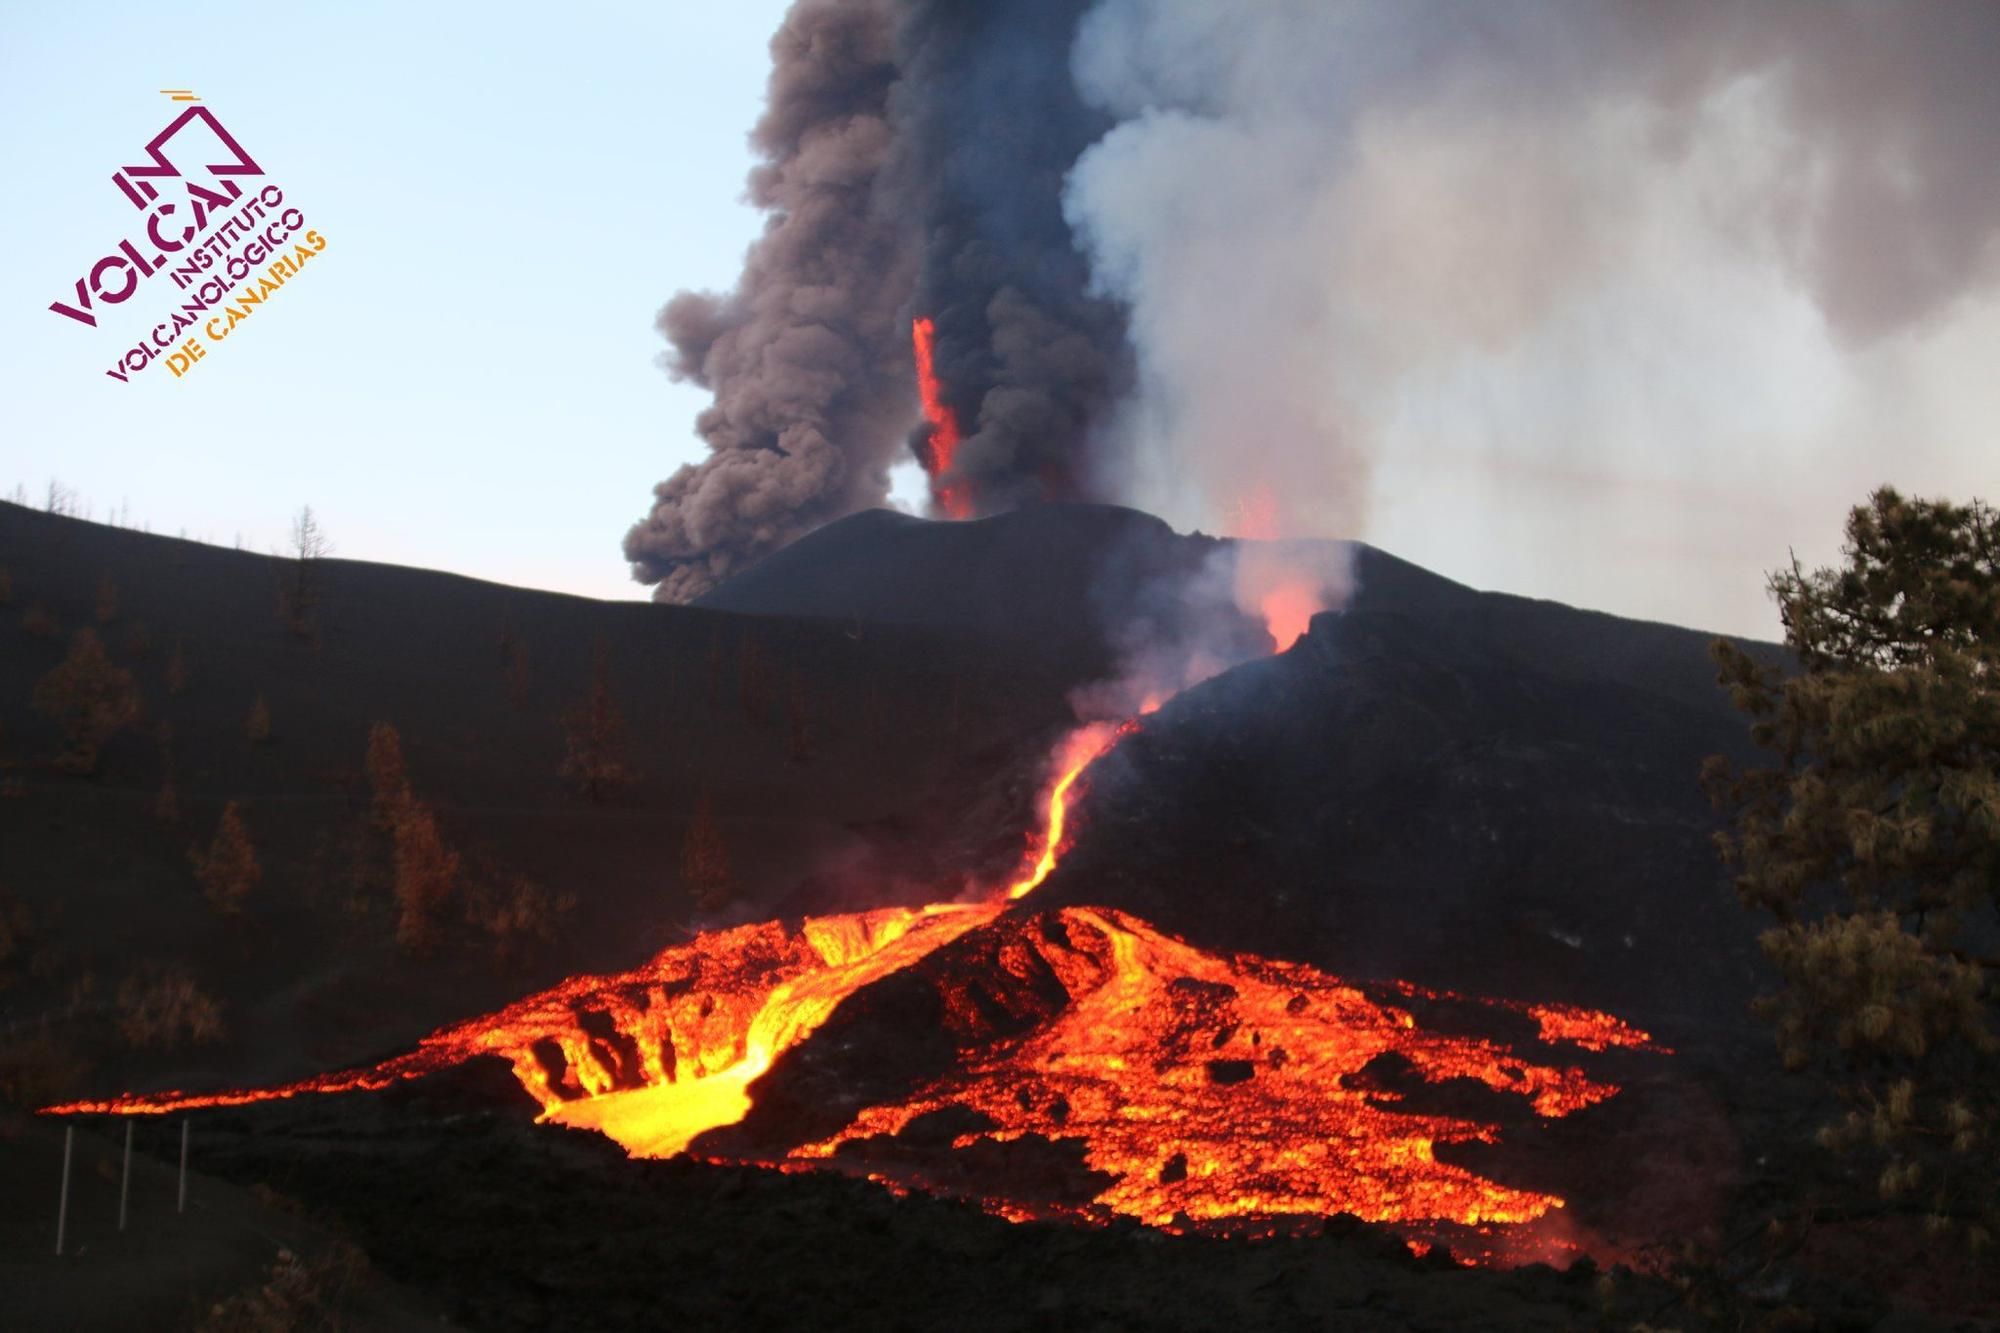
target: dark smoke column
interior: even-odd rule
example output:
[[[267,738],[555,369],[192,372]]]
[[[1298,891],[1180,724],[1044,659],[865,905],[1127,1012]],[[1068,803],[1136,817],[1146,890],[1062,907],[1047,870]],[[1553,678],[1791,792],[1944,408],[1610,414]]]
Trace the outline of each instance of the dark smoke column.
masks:
[[[889,466],[904,445],[927,464],[934,454],[921,427],[912,354],[912,319],[934,320],[936,369],[946,404],[965,430],[947,477],[934,477],[934,494],[950,488],[953,515],[989,513],[1040,498],[1090,497],[1103,470],[1086,457],[1093,431],[1129,379],[1123,309],[1087,295],[1089,274],[1061,211],[1065,173],[1110,122],[1078,99],[1068,64],[1082,0],[797,0],[775,38],[768,107],[751,138],[763,161],[750,178],[749,197],[771,215],[732,293],[679,293],[660,314],[670,372],[715,393],[696,425],[712,454],[658,485],[652,511],[626,535],[625,554],[659,600],[683,602],[816,526],[887,499]]]
[[[1106,461],[1092,457],[1093,433],[1131,379],[1124,310],[1088,294],[1090,273],[1062,211],[1065,176],[1082,152],[1113,126],[1110,118],[1083,105],[1071,73],[1070,52],[1087,3],[1070,0],[982,0],[978,3],[904,4],[897,34],[898,59],[906,73],[890,99],[907,155],[899,170],[925,226],[914,312],[935,321],[935,367],[947,404],[965,430],[947,477],[934,478],[934,490],[946,486],[972,515],[996,512],[1040,499],[1100,498]],[[923,459],[926,426],[911,441]]]
[[[896,77],[891,0],[797,0],[774,38],[767,110],[750,136],[763,161],[750,175],[748,196],[771,215],[733,293],[681,292],[663,308],[657,324],[671,345],[664,359],[671,373],[714,391],[714,402],[696,421],[712,455],[659,484],[650,513],[627,533],[623,548],[638,581],[655,583],[658,601],[687,602],[738,569],[827,521],[881,502],[887,494],[887,468],[914,407],[905,321],[917,260],[917,221],[887,198],[886,172],[896,148],[887,102]]]

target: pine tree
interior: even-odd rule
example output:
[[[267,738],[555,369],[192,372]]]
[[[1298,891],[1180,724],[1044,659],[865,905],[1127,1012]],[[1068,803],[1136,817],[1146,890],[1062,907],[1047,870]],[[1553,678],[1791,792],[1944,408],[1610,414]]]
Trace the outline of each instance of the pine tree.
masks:
[[[529,649],[510,616],[503,623],[499,638],[500,659],[503,678],[509,701],[517,708],[525,707],[529,701],[530,679]]]
[[[458,854],[446,845],[432,812],[422,803],[407,795],[399,806],[394,827],[394,891],[398,907],[397,942],[409,952],[428,952],[439,942],[442,910],[456,886],[460,863]]]
[[[166,666],[166,683],[169,697],[178,697],[185,693],[187,685],[187,672],[183,642],[177,638]]]
[[[738,661],[738,704],[746,721],[756,724],[763,722],[765,708],[765,670],[764,656],[751,630],[746,627],[739,642]]]
[[[704,792],[684,837],[681,853],[681,876],[698,909],[709,913],[726,906],[734,896],[734,883],[726,841],[715,818],[711,798]]]
[[[378,827],[393,830],[399,811],[411,796],[399,733],[391,723],[378,721],[371,725],[365,761],[366,771],[373,798],[373,819]]]
[[[803,764],[811,759],[813,751],[810,721],[804,678],[798,671],[792,671],[790,678],[787,700],[787,712],[789,753],[793,762]]]
[[[1884,488],[1850,514],[1843,565],[1809,572],[1795,563],[1769,581],[1799,670],[1783,678],[1726,641],[1713,649],[1733,699],[1753,720],[1753,737],[1777,757],[1775,766],[1738,773],[1720,758],[1709,761],[1707,781],[1735,824],[1719,841],[1744,901],[1777,919],[1762,941],[1784,984],[1764,1005],[1788,1065],[1831,1075],[1848,1109],[1822,1132],[1821,1143],[1869,1160],[1884,1206],[1961,1224],[1976,1246],[2000,1224],[2000,991],[2000,959],[1976,952],[2000,922],[2000,515],[1986,505],[1911,500]]]
[[[177,786],[173,773],[169,771],[163,780],[162,785],[155,797],[153,805],[153,813],[156,820],[161,823],[170,825],[179,823],[180,817],[180,805]]]
[[[163,773],[162,785],[154,799],[152,810],[155,819],[161,823],[171,825],[179,823],[181,813],[176,776],[175,762],[172,748],[173,730],[171,722],[163,719],[156,725],[155,736],[159,749]]]
[[[262,880],[262,872],[238,802],[232,801],[225,805],[213,841],[205,853],[197,849],[190,855],[205,895],[215,909],[229,916],[240,912],[243,902]]]
[[[56,762],[65,770],[87,774],[95,772],[101,748],[115,733],[136,721],[140,714],[140,696],[130,672],[112,665],[95,630],[83,629],[75,633],[64,661],[41,678],[34,691],[33,702],[36,710],[56,721],[62,729],[66,746]]]
[[[101,577],[97,590],[95,612],[97,621],[101,624],[108,624],[116,618],[119,610],[119,594],[117,585],[108,572]]]
[[[260,693],[255,699],[246,721],[246,735],[253,744],[264,744],[270,740],[272,728],[269,706],[264,696]]]
[[[601,802],[613,789],[636,782],[636,776],[624,759],[625,722],[611,691],[608,651],[601,646],[596,651],[591,688],[586,696],[563,716],[568,748],[559,773],[592,802]]]

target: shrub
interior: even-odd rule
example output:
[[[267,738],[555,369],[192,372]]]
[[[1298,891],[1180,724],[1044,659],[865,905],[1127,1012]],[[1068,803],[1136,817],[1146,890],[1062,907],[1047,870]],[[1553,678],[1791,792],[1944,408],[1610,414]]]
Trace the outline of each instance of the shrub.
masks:
[[[368,1267],[365,1255],[350,1243],[336,1240],[317,1258],[305,1261],[289,1249],[280,1249],[265,1279],[212,1306],[206,1319],[198,1327],[198,1333],[291,1333],[304,1329],[337,1329],[349,1326],[349,1304]]]
[[[468,909],[471,920],[491,937],[496,955],[502,963],[519,962],[538,943],[548,944],[557,938],[565,919],[575,906],[575,895],[553,892],[523,874],[500,874],[482,887]]]
[[[117,1021],[121,1035],[132,1049],[171,1051],[181,1047],[207,1044],[220,1039],[224,1032],[220,1003],[203,991],[184,968],[150,966],[128,977],[119,988],[116,1005]]]
[[[61,1039],[47,1022],[12,1029],[0,1034],[0,1102],[24,1109],[38,1108],[64,1099],[78,1086],[89,1071],[89,1063],[77,1051],[75,1041]]]
[[[190,853],[197,877],[208,900],[215,909],[225,914],[240,913],[242,903],[261,881],[262,872],[238,801],[225,804],[213,842],[205,853],[197,849]]]
[[[84,628],[74,635],[66,658],[39,681],[34,692],[34,708],[57,722],[63,732],[65,748],[56,761],[65,770],[83,773],[95,772],[101,747],[118,731],[136,721],[140,713],[140,698],[131,673],[110,663],[96,631]]]
[[[373,817],[378,828],[394,830],[400,809],[411,795],[399,733],[391,723],[377,721],[371,726],[366,754],[365,767],[373,798]]]
[[[714,816],[711,798],[704,792],[684,837],[681,853],[682,880],[701,911],[715,911],[726,905],[734,896],[734,884],[726,842]]]
[[[34,943],[33,920],[28,908],[4,888],[0,888],[0,991],[16,982]]]

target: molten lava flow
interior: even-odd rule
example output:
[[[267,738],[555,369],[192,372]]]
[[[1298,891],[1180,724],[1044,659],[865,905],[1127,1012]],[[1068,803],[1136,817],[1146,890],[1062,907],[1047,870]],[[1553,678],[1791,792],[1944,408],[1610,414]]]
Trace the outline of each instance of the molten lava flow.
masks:
[[[935,323],[927,316],[912,321],[913,350],[923,415],[930,427],[927,452],[921,462],[931,479],[934,501],[949,518],[964,519],[971,515],[970,499],[962,487],[947,481],[961,436],[955,412],[944,400],[934,364]]]
[[[1565,1202],[1551,1193],[1502,1184],[1437,1156],[1437,1146],[1499,1141],[1497,1122],[1411,1107],[1412,1088],[1469,1079],[1548,1118],[1570,1115],[1617,1093],[1578,1068],[1537,1062],[1481,1036],[1425,1028],[1411,1012],[1308,965],[1202,951],[1125,913],[1096,907],[1010,914],[997,902],[807,918],[795,931],[771,922],[703,935],[626,974],[579,977],[487,1016],[440,1030],[407,1054],[376,1066],[259,1091],[138,1096],[49,1108],[57,1112],[151,1113],[383,1087],[489,1054],[506,1058],[549,1122],[606,1133],[638,1158],[679,1155],[704,1131],[739,1122],[751,1107],[751,1084],[861,987],[927,959],[960,1063],[901,1099],[865,1107],[838,1133],[767,1162],[861,1170],[889,1185],[947,1187],[1008,1218],[1128,1216],[1167,1228],[1268,1223],[1347,1212],[1423,1239],[1446,1227],[1476,1228],[1471,1246],[1452,1234],[1458,1252],[1525,1261],[1549,1252],[1496,1238],[1493,1228],[1534,1222]],[[975,1153],[1063,1141],[1079,1144],[1094,1192],[1069,1200],[1011,1196],[1004,1160],[982,1186]],[[1650,1036],[1610,1016],[1575,1007],[1463,1001],[1444,993],[1397,986],[1410,997],[1533,1015],[1545,1043],[1648,1048]],[[949,1143],[896,1137],[920,1117],[949,1111],[957,1118]],[[1026,1030],[995,1031],[985,1011],[1040,1015]],[[967,957],[997,959],[991,972],[965,975]]]
[[[1396,1226],[1418,1243],[1448,1227],[1477,1228],[1473,1252],[1496,1262],[1548,1257],[1550,1252],[1495,1236],[1564,1206],[1556,1195],[1500,1183],[1436,1156],[1436,1146],[1497,1142],[1499,1123],[1467,1114],[1427,1111],[1409,1100],[1422,1085],[1469,1079],[1546,1117],[1568,1116],[1618,1091],[1574,1068],[1535,1062],[1488,1038],[1423,1027],[1414,1013],[1304,964],[1204,952],[1118,910],[1076,907],[1038,913],[1009,909],[1047,879],[1069,844],[1069,806],[1093,763],[1138,727],[1133,723],[1080,726],[1056,750],[1039,832],[1016,879],[987,899],[748,925],[701,935],[624,974],[575,977],[492,1014],[437,1030],[411,1051],[380,1064],[258,1090],[132,1095],[47,1108],[52,1113],[148,1114],[380,1088],[492,1054],[504,1058],[547,1122],[601,1131],[641,1158],[685,1153],[704,1132],[741,1122],[751,1109],[753,1084],[857,992],[897,972],[933,986],[959,1063],[901,1098],[862,1107],[839,1133],[758,1158],[769,1166],[859,1169],[893,1188],[946,1185],[1006,1218],[1130,1216],[1160,1227],[1264,1225],[1343,1211]],[[1658,1050],[1647,1034],[1608,1015],[1567,1005],[1476,1002],[1398,983],[1398,997],[1535,1019],[1542,1044]],[[1063,1194],[1020,1192],[1001,1156],[1066,1143],[1081,1152],[1085,1185]],[[950,1134],[901,1135],[917,1118],[943,1115]]]
[[[766,1072],[776,1057],[808,1036],[853,992],[896,971],[997,914],[999,905],[933,906],[916,912],[872,913],[808,919],[800,932],[821,965],[790,973],[768,990],[756,986],[754,1003],[739,1010],[752,1016],[728,1022],[727,1062],[718,1068],[677,1066],[676,1078],[651,1077],[545,1101],[545,1120],[606,1133],[637,1157],[669,1157],[683,1152],[704,1131],[739,1122],[750,1109],[749,1085]],[[704,1012],[713,1001],[704,995]]]
[[[1067,807],[1073,786],[1087,768],[1125,736],[1138,729],[1133,720],[1121,724],[1093,723],[1077,728],[1067,736],[1058,751],[1057,778],[1046,798],[1043,830],[1031,844],[1034,849],[1023,875],[1008,886],[1005,896],[1009,900],[1021,899],[1041,884],[1053,870],[1066,848]]]
[[[1498,1126],[1481,1120],[1402,1109],[1403,1094],[1373,1085],[1367,1070],[1384,1056],[1398,1057],[1424,1083],[1474,1079],[1495,1093],[1524,1098],[1537,1116],[1562,1117],[1613,1095],[1617,1089],[1573,1069],[1534,1063],[1486,1039],[1424,1031],[1407,1011],[1372,1001],[1357,988],[1312,967],[1251,956],[1207,954],[1120,911],[1072,908],[1034,919],[1005,918],[987,930],[1013,926],[1013,958],[1027,951],[1059,979],[1068,1002],[1028,1035],[974,1046],[954,1071],[897,1102],[867,1108],[840,1134],[798,1150],[801,1156],[869,1156],[870,1140],[896,1134],[920,1116],[949,1109],[977,1114],[952,1142],[956,1150],[1035,1137],[1083,1141],[1087,1166],[1110,1179],[1092,1205],[1155,1225],[1349,1212],[1372,1222],[1480,1225],[1532,1221],[1564,1202],[1553,1195],[1506,1186],[1435,1158],[1434,1145],[1496,1141]]]
[[[504,1057],[548,1118],[590,1124],[578,1104],[610,1101],[639,1089],[661,1091],[643,1136],[670,1156],[703,1130],[739,1120],[750,1104],[743,1091],[780,1053],[812,1032],[850,992],[890,973],[997,914],[1000,905],[946,905],[805,919],[796,931],[774,921],[704,934],[625,974],[578,976],[491,1014],[438,1030],[408,1053],[373,1067],[325,1075],[263,1090],[133,1095],[47,1107],[50,1113],[160,1114],[185,1109],[241,1105],[305,1094],[373,1090],[443,1070],[484,1054]]]
[[[1546,1043],[1569,1043],[1594,1052],[1617,1047],[1667,1053],[1667,1048],[1654,1043],[1649,1034],[1605,1013],[1568,1005],[1543,1004],[1517,1006],[1538,1022],[1541,1040]]]

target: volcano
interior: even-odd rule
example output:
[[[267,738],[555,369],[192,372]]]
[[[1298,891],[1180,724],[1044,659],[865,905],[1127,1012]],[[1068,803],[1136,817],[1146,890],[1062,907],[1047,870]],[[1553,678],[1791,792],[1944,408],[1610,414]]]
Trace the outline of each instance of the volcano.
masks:
[[[858,1169],[887,1184],[959,1192],[1005,1217],[1134,1218],[1154,1227],[1284,1227],[1341,1213],[1400,1227],[1421,1247],[1444,1229],[1491,1257],[1539,1252],[1495,1230],[1536,1223],[1566,1202],[1555,1193],[1505,1184],[1437,1156],[1439,1146],[1497,1143],[1502,1124],[1490,1115],[1423,1111],[1379,1073],[1385,1062],[1424,1085],[1475,1084],[1553,1120],[1614,1097],[1617,1085],[1474,1031],[1422,1024],[1398,996],[1456,1001],[1401,980],[1373,993],[1297,959],[1206,951],[1116,907],[1027,905],[1075,846],[1070,806],[1087,795],[1099,766],[1147,728],[1140,718],[1079,726],[1055,749],[1037,828],[1016,876],[988,891],[952,900],[710,931],[622,975],[576,977],[499,1010],[431,1033],[410,1052],[375,1065],[258,1089],[132,1095],[50,1106],[50,1114],[148,1114],[386,1087],[491,1054],[504,1058],[547,1122],[606,1133],[637,1157],[688,1154],[766,1165]],[[858,1012],[887,1013],[871,992],[899,982],[927,991],[927,1013],[876,1032],[870,1058],[844,1070],[834,1095],[811,1099],[763,1088],[782,1060],[815,1064],[821,1029],[852,1000]],[[1534,1017],[1542,1051],[1665,1050],[1643,1030],[1596,1009],[1515,1000],[1459,1003]],[[1270,641],[1292,651],[1303,634],[1290,623],[1313,609],[1288,599]],[[1021,1183],[1023,1153],[1040,1164]]]
[[[1356,590],[1283,651],[1265,622],[1215,599],[1203,575],[1233,547],[1125,509],[1053,504],[958,524],[873,512],[833,524],[722,586],[703,608],[602,607],[378,567],[328,562],[320,595],[332,654],[270,646],[288,674],[203,687],[171,710],[207,790],[242,791],[263,854],[286,866],[280,798],[361,752],[371,718],[406,718],[415,774],[452,834],[483,827],[503,854],[540,846],[588,925],[506,993],[468,961],[339,956],[336,993],[312,951],[341,939],[297,899],[252,902],[262,943],[229,1003],[247,1022],[232,1052],[103,1072],[70,1112],[307,1107],[318,1093],[466,1086],[461,1075],[491,1069],[541,1139],[616,1143],[616,1150],[962,1200],[1004,1219],[1220,1238],[1296,1234],[1344,1213],[1392,1229],[1405,1245],[1491,1262],[1626,1256],[1663,1235],[1715,1226],[1741,1159],[1711,1083],[1770,1063],[1742,1005],[1760,982],[1754,936],[1708,852],[1713,817],[1692,776],[1705,754],[1745,747],[1741,724],[1712,687],[1703,634],[1467,589],[1366,547],[1338,547]],[[673,690],[628,695],[646,754],[688,753],[586,819],[549,779],[548,714],[511,707],[502,688],[451,691],[433,713],[450,735],[482,734],[486,761],[450,771],[397,673],[366,674],[444,607],[458,610],[427,671],[477,680],[494,639],[610,644],[623,671],[656,665]],[[41,571],[29,557],[58,528],[69,569],[112,570],[134,604],[171,604],[147,579],[193,568],[219,607],[216,636],[252,634],[271,573],[262,559],[21,513],[0,551],[64,623],[88,616],[93,579]],[[662,944],[633,929],[678,913],[659,896],[695,793],[710,793],[748,868],[745,901]],[[1078,730],[1068,707],[1144,644],[1186,639],[1200,628],[1226,666],[1121,727]],[[241,743],[194,748],[258,689],[270,689],[284,744],[237,772]],[[755,706],[792,660],[827,683],[808,720],[825,747],[788,755],[785,710]],[[96,841],[146,868],[159,836],[92,796]],[[219,675],[238,659],[193,612],[164,623]],[[14,820],[8,854],[60,866],[55,821]],[[153,784],[151,748],[118,740],[106,752],[112,782]],[[178,902],[185,847],[172,845],[139,909]],[[839,868],[797,813],[848,810]],[[910,726],[859,729],[886,687],[915,711]],[[706,697],[705,714],[654,714],[657,698]],[[67,787],[37,782],[34,809],[56,811]],[[146,928],[149,950],[178,930],[183,910]],[[755,849],[783,838],[801,850],[763,865]],[[328,806],[367,816],[345,792]]]

